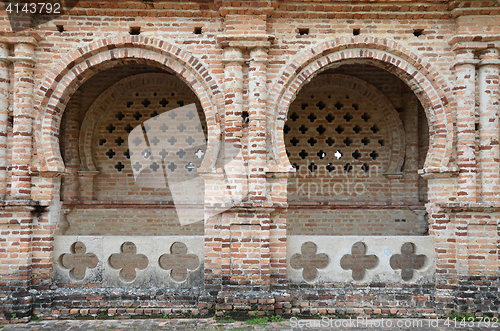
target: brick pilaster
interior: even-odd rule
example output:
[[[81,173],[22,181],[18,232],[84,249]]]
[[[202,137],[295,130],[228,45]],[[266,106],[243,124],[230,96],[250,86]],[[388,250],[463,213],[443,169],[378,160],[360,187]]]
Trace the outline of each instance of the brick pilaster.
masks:
[[[266,164],[266,130],[267,126],[266,113],[267,86],[266,82],[267,78],[267,50],[264,48],[256,48],[251,50],[250,54],[249,75],[249,144],[248,148],[249,152],[249,191],[250,199],[255,203],[260,203],[266,201],[266,176],[265,172]]]
[[[457,196],[460,201],[476,201],[477,197],[477,181],[476,156],[475,151],[476,147],[475,138],[475,77],[474,52],[467,50],[462,50],[457,55],[458,62],[455,66],[456,80],[455,92],[457,103],[457,147],[459,172]]]
[[[13,199],[31,199],[31,181],[29,171],[31,165],[32,143],[33,103],[34,73],[34,46],[26,43],[17,43],[14,47],[14,60],[13,103],[13,116],[14,114],[12,151],[13,155],[12,162],[12,172],[11,195]]]
[[[480,55],[480,61],[478,73],[479,115],[479,133],[480,139],[479,146],[481,182],[482,190],[481,199],[483,202],[490,201],[500,201],[500,188],[499,131],[498,127],[499,121],[498,117],[499,101],[499,51],[496,49],[486,49]]]
[[[10,60],[8,60],[9,52],[8,44],[0,43],[0,199],[5,199],[7,188],[7,167],[8,159],[7,161],[8,133],[8,111],[9,103],[10,83],[9,70]]]

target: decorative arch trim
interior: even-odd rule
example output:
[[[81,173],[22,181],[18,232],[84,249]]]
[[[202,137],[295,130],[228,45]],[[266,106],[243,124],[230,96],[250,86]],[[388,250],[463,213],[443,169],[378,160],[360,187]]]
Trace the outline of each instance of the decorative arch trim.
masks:
[[[284,69],[269,93],[267,107],[270,118],[270,134],[274,157],[276,162],[276,171],[293,171],[287,156],[284,142],[283,127],[286,120],[289,107],[302,87],[318,74],[323,71],[353,61],[367,63],[381,68],[394,74],[408,85],[419,99],[424,108],[428,120],[430,139],[429,150],[425,163],[425,168],[447,168],[449,165],[454,137],[452,113],[449,108],[452,101],[452,94],[444,79],[430,65],[411,51],[394,41],[382,38],[356,36],[339,38],[318,45],[297,55],[294,61]]]
[[[126,61],[132,60],[165,68],[173,73],[191,88],[198,98],[205,113],[207,123],[208,135],[207,152],[201,168],[207,171],[215,166],[215,162],[219,151],[220,121],[219,114],[224,104],[223,97],[215,80],[199,60],[187,51],[162,40],[140,36],[122,36],[103,39],[76,50],[68,55],[47,74],[47,78],[37,92],[34,103],[36,112],[35,133],[39,167],[48,171],[64,171],[64,165],[60,152],[58,141],[59,129],[63,113],[73,93],[86,81],[97,73],[110,68],[121,65]]]

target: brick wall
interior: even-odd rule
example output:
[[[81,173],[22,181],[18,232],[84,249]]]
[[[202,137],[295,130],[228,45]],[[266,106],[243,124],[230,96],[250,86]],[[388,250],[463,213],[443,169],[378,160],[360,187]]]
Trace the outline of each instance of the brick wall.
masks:
[[[339,307],[360,305],[352,313],[442,314],[456,310],[495,314],[499,305],[488,293],[498,287],[498,268],[475,262],[494,260],[499,196],[498,146],[498,3],[468,1],[437,3],[416,1],[397,6],[380,2],[339,4],[315,2],[255,1],[248,2],[214,1],[149,2],[131,0],[119,2],[79,2],[59,16],[19,14],[12,27],[4,3],[0,4],[0,92],[8,102],[0,103],[0,141],[1,255],[0,294],[5,301],[2,317],[10,319],[14,311],[20,318],[34,311],[61,317],[99,313],[72,311],[66,305],[84,309],[80,302],[96,304],[105,289],[97,288],[70,301],[72,283],[51,291],[54,260],[52,252],[56,235],[205,235],[204,290],[188,292],[172,290],[172,301],[180,304],[168,313],[205,314],[216,303],[221,311],[239,307],[289,313],[337,313]],[[422,235],[428,227],[428,235],[435,238],[436,282],[428,287],[391,286],[390,296],[384,283],[376,285],[381,291],[351,284],[345,292],[334,284],[291,284],[287,278],[286,242],[288,234]],[[205,118],[206,151],[196,169],[206,181],[205,200],[209,217],[204,222],[181,226],[174,214],[167,189],[132,186],[133,171],[127,165],[127,141],[121,134],[127,120],[131,126],[145,123],[155,108],[159,114],[179,101],[196,102],[199,116]],[[367,189],[354,195],[325,193],[314,188],[342,182],[314,168],[312,164],[342,169],[348,162],[358,172],[363,165],[384,169],[367,178],[364,169],[354,181]],[[240,302],[235,287],[239,271],[258,269],[253,258],[236,258],[238,242],[246,244],[259,236],[260,274],[244,280],[259,290],[272,288],[283,292],[273,297],[246,296]],[[136,292],[125,290],[119,295],[109,297],[105,307],[116,310],[117,301],[146,302],[154,314],[167,300],[159,296],[128,300]],[[247,173],[233,174],[224,167],[242,152],[240,160]],[[159,77],[157,81],[134,81],[136,75]],[[169,105],[161,106],[162,95],[170,92]],[[410,302],[403,310],[395,308],[404,301]],[[332,158],[337,150],[344,154],[340,159]],[[304,195],[303,184],[312,188]],[[182,312],[182,303],[192,310]]]

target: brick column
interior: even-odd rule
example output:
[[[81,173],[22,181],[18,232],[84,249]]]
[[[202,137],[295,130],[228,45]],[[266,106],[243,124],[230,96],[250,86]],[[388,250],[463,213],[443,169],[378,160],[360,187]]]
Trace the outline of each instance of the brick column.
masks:
[[[14,50],[14,70],[13,93],[13,110],[14,120],[13,124],[12,159],[12,172],[11,195],[13,199],[31,199],[31,181],[29,171],[31,165],[32,135],[33,109],[34,69],[34,46],[26,43],[16,43]]]
[[[418,104],[419,106],[418,100],[413,93],[408,93],[404,95],[404,102],[405,106],[404,113],[404,122],[406,135],[405,180],[405,193],[407,202],[419,202],[418,167]]]
[[[457,196],[460,201],[470,201],[475,202],[477,199],[477,175],[475,149],[476,149],[475,136],[475,76],[474,53],[469,50],[461,50],[457,55],[457,64],[455,65],[456,79],[455,95],[457,102],[457,147],[459,172]]]
[[[249,195],[251,200],[255,203],[264,203],[266,199],[266,175],[265,171],[266,165],[266,131],[267,125],[266,110],[267,88],[266,82],[267,78],[267,50],[263,48],[255,48],[250,53],[249,78],[249,144],[248,148],[249,152]]]
[[[64,136],[62,141],[62,145],[64,148],[64,159],[66,170],[68,174],[63,179],[62,192],[63,200],[78,200],[79,196],[79,178],[78,171],[80,166],[79,145],[79,132],[80,124],[79,115],[81,91],[76,91],[71,98],[66,108],[63,124],[64,128]]]
[[[225,93],[224,132],[224,165],[227,181],[227,187],[224,202],[229,205],[236,201],[239,202],[246,196],[243,185],[246,184],[247,175],[242,166],[243,162],[242,147],[242,120],[243,98],[243,60],[242,51],[237,48],[229,47],[224,49],[225,79],[224,83]]]
[[[0,199],[5,199],[7,187],[7,163],[8,123],[8,115],[10,82],[9,75],[9,66],[11,62],[8,59],[9,54],[8,45],[4,43],[0,43]]]
[[[482,202],[491,201],[500,201],[500,189],[499,128],[498,112],[499,104],[499,53],[497,49],[486,49],[480,55],[480,65],[478,74],[479,102],[479,132],[480,140],[479,145],[482,193],[481,198]]]

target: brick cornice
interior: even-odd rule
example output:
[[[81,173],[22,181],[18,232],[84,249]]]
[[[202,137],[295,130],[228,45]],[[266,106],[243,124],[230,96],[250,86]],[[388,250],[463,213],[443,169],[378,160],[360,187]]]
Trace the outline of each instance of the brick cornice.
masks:
[[[217,37],[217,42],[222,48],[231,47],[242,49],[263,48],[270,48],[272,43],[275,38],[273,35],[262,34],[246,35],[234,34],[236,35],[221,35]]]

